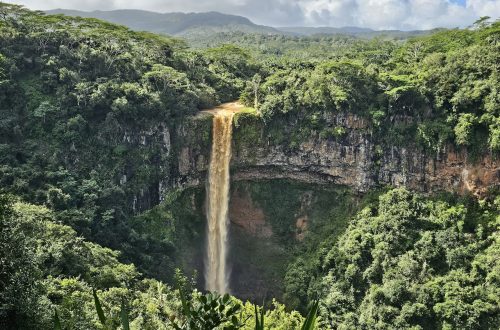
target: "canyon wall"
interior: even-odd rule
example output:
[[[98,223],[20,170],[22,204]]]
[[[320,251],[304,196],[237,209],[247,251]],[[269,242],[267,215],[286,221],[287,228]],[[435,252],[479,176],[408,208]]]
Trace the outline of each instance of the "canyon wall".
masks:
[[[290,249],[303,242],[307,232],[326,233],[332,237],[343,232],[348,223],[338,219],[349,219],[358,208],[363,193],[380,186],[406,186],[413,190],[429,193],[446,190],[461,193],[471,193],[481,196],[488,188],[499,184],[500,163],[487,154],[472,162],[466,151],[447,146],[438,154],[427,152],[416,147],[410,140],[406,147],[382,145],[366,119],[350,114],[337,114],[326,119],[329,126],[343,128],[343,135],[335,137],[324,137],[313,131],[305,137],[294,138],[299,122],[283,122],[278,125],[264,125],[261,119],[251,115],[236,116],[233,129],[231,171],[231,194],[229,207],[230,231],[229,266],[231,270],[231,287],[234,293],[245,299],[257,300],[268,294],[281,298],[285,289],[283,279],[291,259]],[[201,199],[195,203],[193,199],[182,200],[182,209],[196,216],[175,215],[199,235],[183,239],[182,244],[196,247],[190,250],[183,247],[182,263],[185,270],[203,270],[203,238],[205,221],[204,192],[209,164],[212,139],[212,114],[201,113],[187,120],[167,126],[161,123],[154,129],[126,133],[124,139],[135,149],[154,148],[159,154],[149,160],[148,166],[154,173],[153,179],[135,195],[133,203],[135,213],[146,210],[166,199],[176,199],[174,192],[183,190],[182,194],[195,194]],[[135,173],[128,173],[119,180],[126,186],[132,183]],[[262,266],[273,264],[272,268]]]
[[[374,187],[381,186],[406,186],[411,189],[426,193],[441,191],[451,191],[461,193],[470,192],[477,195],[483,195],[490,187],[500,184],[500,161],[487,154],[472,161],[465,150],[458,150],[450,145],[446,146],[438,154],[423,151],[415,146],[394,146],[380,145],[373,135],[369,124],[365,119],[351,114],[338,114],[327,117],[327,124],[336,127],[342,127],[345,133],[340,137],[321,138],[319,134],[314,133],[293,146],[286,138],[276,141],[261,120],[251,116],[247,116],[237,119],[233,137],[232,180],[252,180],[286,178],[312,183],[345,185],[359,192],[365,192]],[[179,136],[179,141],[189,141],[181,145],[177,166],[179,175],[172,183],[176,186],[192,186],[202,184],[205,180],[210,150],[201,148],[199,143],[186,135],[192,134],[201,135],[196,124],[190,123],[194,131],[183,131],[184,136]],[[293,129],[293,123],[283,123],[283,130]],[[205,118],[199,115],[193,122],[204,122]]]
[[[460,193],[471,193],[481,197],[491,187],[500,185],[500,160],[489,154],[485,154],[472,160],[465,149],[458,149],[448,144],[438,153],[423,150],[410,141],[405,146],[385,145],[379,142],[366,119],[352,114],[341,113],[324,118],[330,127],[342,127],[343,135],[336,137],[323,137],[314,131],[294,143],[286,134],[276,139],[276,133],[291,132],[298,127],[298,122],[283,122],[281,126],[271,129],[258,118],[252,115],[236,116],[233,138],[233,153],[231,162],[232,180],[290,179],[312,183],[345,185],[358,192],[363,193],[375,187],[386,186],[403,186],[425,193],[448,191]],[[210,156],[212,114],[201,113],[170,128],[163,123],[147,131],[125,133],[124,141],[138,148],[147,148],[153,143],[160,146],[157,150],[160,154],[148,162],[154,169],[156,178],[149,187],[141,187],[134,197],[133,206],[138,213],[157,204],[173,189],[205,185]],[[117,179],[125,182],[134,175],[125,170],[123,177]]]

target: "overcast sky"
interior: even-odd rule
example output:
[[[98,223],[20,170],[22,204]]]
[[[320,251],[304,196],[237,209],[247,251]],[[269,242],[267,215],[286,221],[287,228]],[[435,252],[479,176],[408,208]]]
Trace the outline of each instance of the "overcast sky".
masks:
[[[469,25],[481,16],[500,17],[500,0],[6,0],[6,2],[21,4],[33,9],[51,9],[58,8],[88,10],[141,9],[159,12],[168,12],[177,11],[188,12],[217,11],[225,13],[241,15],[249,18],[256,23],[274,26],[331,26],[335,27],[348,26],[368,27],[375,29],[427,29],[437,27],[464,27]]]

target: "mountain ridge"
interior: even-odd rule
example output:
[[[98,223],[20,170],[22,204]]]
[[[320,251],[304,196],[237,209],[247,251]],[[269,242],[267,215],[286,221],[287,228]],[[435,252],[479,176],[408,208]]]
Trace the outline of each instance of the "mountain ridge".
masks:
[[[431,33],[439,29],[406,31],[398,30],[377,30],[355,26],[333,27],[324,26],[320,27],[295,26],[283,27],[275,27],[256,24],[248,18],[243,16],[223,13],[215,11],[203,12],[167,12],[163,13],[133,9],[125,9],[105,11],[100,10],[86,11],[63,9],[46,10],[46,14],[62,14],[72,16],[90,17],[100,19],[127,26],[133,30],[142,30],[157,33],[163,33],[176,36],[193,37],[193,35],[204,35],[222,32],[235,32],[292,35],[293,36],[332,35],[348,35],[358,37],[369,38],[379,36],[389,36],[397,38],[404,38]]]
[[[287,27],[277,27],[278,30],[295,35],[300,36],[325,35],[348,35],[362,37],[369,37],[383,35],[387,35],[397,37],[407,37],[428,34],[442,29],[439,28],[428,30],[407,30],[409,31],[401,30],[375,30],[370,28],[366,28],[353,26],[336,27],[322,26],[317,27],[297,26],[291,26]]]
[[[191,12],[191,13],[174,12],[160,13],[149,11],[129,9],[106,11],[86,11],[59,9],[44,11],[48,14],[62,14],[70,16],[90,17],[100,19],[127,26],[133,30],[143,30],[158,33],[163,33],[175,35],[182,35],[193,29],[208,27],[221,30],[230,29],[234,31],[269,33],[281,33],[276,29],[271,27],[255,24],[247,18],[242,16],[226,14],[214,11],[198,13]]]

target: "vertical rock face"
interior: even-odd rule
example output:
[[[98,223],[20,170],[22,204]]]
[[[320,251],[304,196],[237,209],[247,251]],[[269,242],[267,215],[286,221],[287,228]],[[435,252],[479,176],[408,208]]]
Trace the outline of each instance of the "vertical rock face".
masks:
[[[467,153],[448,146],[442,153],[433,157],[427,156],[415,150],[409,150],[405,148],[393,148],[389,151],[384,152],[378,177],[378,182],[394,186],[407,186],[421,191],[428,192],[444,190],[461,193],[470,192],[479,196],[485,193],[488,188],[500,184],[500,163],[487,155],[474,162],[469,162]]]
[[[412,189],[423,192],[443,191],[470,192],[479,195],[483,194],[488,188],[500,184],[500,162],[487,155],[473,162],[469,161],[466,151],[447,146],[438,154],[431,155],[417,148],[394,146],[380,146],[373,136],[369,125],[365,119],[351,114],[335,114],[326,119],[333,125],[342,127],[345,131],[342,136],[334,138],[321,138],[318,133],[304,139],[292,147],[290,141],[274,142],[267,132],[265,126],[259,121],[253,120],[247,121],[239,119],[239,124],[234,133],[232,162],[233,180],[286,178],[315,183],[329,183],[350,186],[354,191],[365,192],[376,186],[406,186]],[[189,167],[183,167],[184,182],[191,184],[198,184],[203,181],[203,174],[206,170],[208,157],[205,151],[195,147],[189,153]],[[287,123],[283,123],[283,130],[292,129]]]
[[[272,228],[266,221],[265,214],[262,208],[255,204],[248,192],[235,189],[233,189],[231,193],[229,213],[229,218],[233,226],[234,226],[248,234],[261,239],[264,238],[269,238],[273,236]]]
[[[426,153],[417,148],[394,146],[381,146],[373,135],[369,124],[365,119],[352,114],[340,114],[327,114],[325,119],[331,126],[344,128],[343,135],[336,137],[320,137],[319,133],[303,138],[297,143],[293,144],[288,140],[275,141],[261,120],[256,119],[240,118],[234,130],[232,163],[232,180],[245,180],[285,178],[314,183],[347,185],[355,191],[364,192],[376,186],[405,186],[421,192],[429,192],[446,190],[461,193],[470,192],[481,196],[489,187],[498,185],[500,181],[500,162],[487,154],[470,162],[466,151],[447,146],[438,154]],[[123,138],[139,148],[146,148],[152,143],[161,143],[159,159],[163,160],[158,165],[159,182],[154,188],[159,201],[170,189],[203,185],[206,179],[210,156],[212,121],[212,114],[200,114],[169,129],[164,124],[150,131],[127,135]],[[155,203],[148,189],[143,189],[143,193],[137,195],[139,211]],[[280,130],[289,131],[294,129],[294,123],[283,122]],[[129,178],[133,178],[130,173],[124,173]]]
[[[139,127],[135,125],[122,126],[118,125],[113,129],[113,134],[100,132],[97,128],[97,133],[100,143],[109,147],[114,152],[112,168],[116,173],[116,182],[129,198],[130,202],[130,210],[137,213],[151,208],[161,200],[165,186],[161,179],[170,177],[170,164],[164,161],[172,156],[171,130],[168,123],[160,122],[150,127]]]

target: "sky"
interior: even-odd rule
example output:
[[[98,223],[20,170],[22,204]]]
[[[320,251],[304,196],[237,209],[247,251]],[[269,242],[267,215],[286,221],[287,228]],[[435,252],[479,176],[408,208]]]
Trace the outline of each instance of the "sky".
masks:
[[[351,26],[365,27],[378,30],[385,29],[399,29],[403,30],[424,29],[429,29],[437,27],[465,27],[470,25],[481,16],[489,16],[495,19],[500,18],[500,0],[2,0],[11,3],[21,4],[29,8],[42,10],[60,8],[85,10],[140,9],[158,12],[193,12],[214,11],[245,16],[258,24],[273,26],[330,26],[334,27]]]

